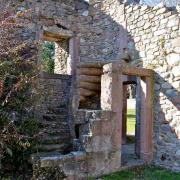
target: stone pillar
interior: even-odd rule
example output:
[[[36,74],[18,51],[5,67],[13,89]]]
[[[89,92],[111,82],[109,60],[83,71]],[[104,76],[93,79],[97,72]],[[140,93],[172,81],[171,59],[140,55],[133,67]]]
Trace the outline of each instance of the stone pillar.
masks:
[[[153,129],[152,122],[152,109],[153,89],[152,91],[153,85],[152,79],[151,77],[147,77],[141,80],[141,82],[142,93],[141,94],[141,158],[146,162],[151,162],[151,161],[153,157],[152,137],[152,127]]]
[[[67,74],[70,75],[75,75],[76,73],[76,71],[77,67],[76,69],[77,64],[80,60],[80,56],[79,54],[80,48],[79,50],[80,45],[80,41],[78,37],[73,37],[75,38],[71,38],[69,41],[69,57],[67,59]]]
[[[120,72],[118,72],[118,66],[119,65],[110,63],[111,64],[108,64],[104,65],[103,69],[103,73],[101,81],[101,106],[102,110],[106,110],[111,111],[115,113],[115,117],[113,127],[114,125],[113,137],[112,142],[113,140],[114,148],[117,149],[121,150],[122,132],[122,118],[123,98],[123,93],[122,76]]]
[[[126,143],[126,139],[127,127],[127,85],[123,85],[123,104],[122,119],[122,144],[125,144]]]
[[[140,141],[141,133],[140,135],[141,119],[141,90],[140,81],[141,81],[139,77],[137,79],[136,95],[136,119],[135,134],[135,152],[138,157],[140,157]]]
[[[122,112],[122,103],[123,97],[122,93],[123,89],[122,80],[122,75],[120,70],[118,74],[118,69],[120,69],[117,64],[110,63],[103,66],[103,73],[101,80],[101,106],[102,110],[107,110],[115,112]]]
[[[146,80],[146,96],[147,94],[146,101],[146,128],[145,126],[146,134],[146,145],[144,151],[144,159],[148,162],[152,161],[153,157],[153,144],[152,140],[153,136],[153,107],[152,109],[153,105],[153,81],[151,77],[147,77]]]

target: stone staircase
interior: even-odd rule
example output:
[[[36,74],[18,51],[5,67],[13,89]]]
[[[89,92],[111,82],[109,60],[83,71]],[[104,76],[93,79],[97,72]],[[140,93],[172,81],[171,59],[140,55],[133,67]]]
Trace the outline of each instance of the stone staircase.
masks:
[[[80,104],[79,108],[94,109],[99,109],[100,103],[100,99],[101,81],[101,76],[103,72],[102,65],[104,64],[100,62],[89,62],[87,63],[80,63],[78,66],[77,76],[78,80],[78,86],[80,98]]]
[[[39,154],[34,161],[33,166],[33,172],[34,180],[41,179],[50,179],[50,177],[56,180],[64,179],[65,180],[84,180],[91,179],[91,177],[96,177],[116,171],[120,170],[121,160],[120,149],[117,148],[114,133],[114,127],[115,117],[114,113],[109,111],[93,110],[78,110],[75,122],[76,125],[80,125],[79,139],[74,140],[75,145],[76,147],[71,152],[66,154],[56,153],[51,152],[43,154]]]
[[[45,75],[41,80],[42,87],[44,92],[48,93],[43,95],[43,97],[39,106],[38,113],[39,132],[37,137],[38,141],[38,145],[37,148],[38,152],[42,153],[47,152],[58,152],[62,154],[72,151],[72,138],[70,128],[70,124],[71,114],[70,110],[71,102],[71,86],[72,80],[70,76],[62,75]]]
[[[119,63],[119,61],[115,61],[111,60],[113,61],[94,61],[82,62],[78,64],[77,69],[78,89],[80,97],[80,104],[79,108],[82,109],[100,109],[100,104],[101,84],[101,76],[103,73],[103,66],[108,63]],[[128,58],[125,53],[123,59],[123,63],[128,63],[126,62]]]
[[[72,146],[70,140],[71,142],[70,128],[68,122],[68,112],[67,108],[61,108],[63,107],[55,109],[49,111],[42,115],[42,121],[39,123],[41,131],[38,138],[40,142],[40,144],[38,147],[39,151],[43,152],[47,152],[54,151],[64,153],[64,152],[68,152],[71,150]]]

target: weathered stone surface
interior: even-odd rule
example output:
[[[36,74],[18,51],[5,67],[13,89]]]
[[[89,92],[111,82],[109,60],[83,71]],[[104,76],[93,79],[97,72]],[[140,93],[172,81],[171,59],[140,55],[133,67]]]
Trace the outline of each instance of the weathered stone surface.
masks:
[[[172,85],[167,82],[166,82],[162,84],[162,88],[164,89],[168,89],[172,88]]]
[[[173,75],[176,77],[180,77],[180,66],[177,66],[173,68],[172,71]]]
[[[55,60],[54,73],[57,74],[67,74],[67,64],[69,53],[69,40],[65,39],[61,39],[61,41],[55,43]]]
[[[79,87],[82,88],[90,90],[99,91],[100,91],[101,87],[100,86],[100,82],[99,84],[86,82],[80,82]]]
[[[180,37],[178,37],[174,39],[173,38],[172,43],[173,47],[180,47]]]
[[[176,65],[180,63],[180,54],[173,54],[175,53],[168,55],[167,57],[167,61],[169,65]]]

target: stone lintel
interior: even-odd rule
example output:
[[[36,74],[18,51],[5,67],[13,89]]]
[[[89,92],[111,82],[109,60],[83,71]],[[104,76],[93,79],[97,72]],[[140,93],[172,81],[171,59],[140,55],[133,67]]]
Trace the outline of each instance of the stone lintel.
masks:
[[[110,64],[105,64],[103,67],[103,73],[113,73],[118,72],[124,75],[136,76],[145,77],[149,77],[153,76],[153,70],[149,69],[142,68],[129,66],[122,63],[108,63]]]
[[[64,38],[71,38],[75,35],[74,34],[73,32],[69,30],[65,30],[56,26],[52,26],[48,27],[44,26],[43,29],[44,32],[43,35],[44,40],[53,41],[59,41]]]
[[[132,67],[123,65],[121,68],[122,72],[122,74],[127,75],[137,76],[144,77],[151,77],[153,74],[153,70],[149,69],[142,68],[136,67]]]

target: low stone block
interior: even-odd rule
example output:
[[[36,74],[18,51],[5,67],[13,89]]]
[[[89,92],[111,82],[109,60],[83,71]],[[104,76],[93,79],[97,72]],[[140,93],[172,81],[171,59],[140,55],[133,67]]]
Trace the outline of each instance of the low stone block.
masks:
[[[88,162],[89,176],[91,177],[95,177],[105,175],[114,172],[119,171],[121,167],[121,155],[120,151],[116,151],[114,152],[108,152],[96,153],[92,153],[88,154]]]
[[[106,135],[98,136],[85,136],[85,135],[81,137],[81,141],[82,145],[84,148],[86,152],[108,152],[112,151],[113,147],[112,148],[111,136]]]

